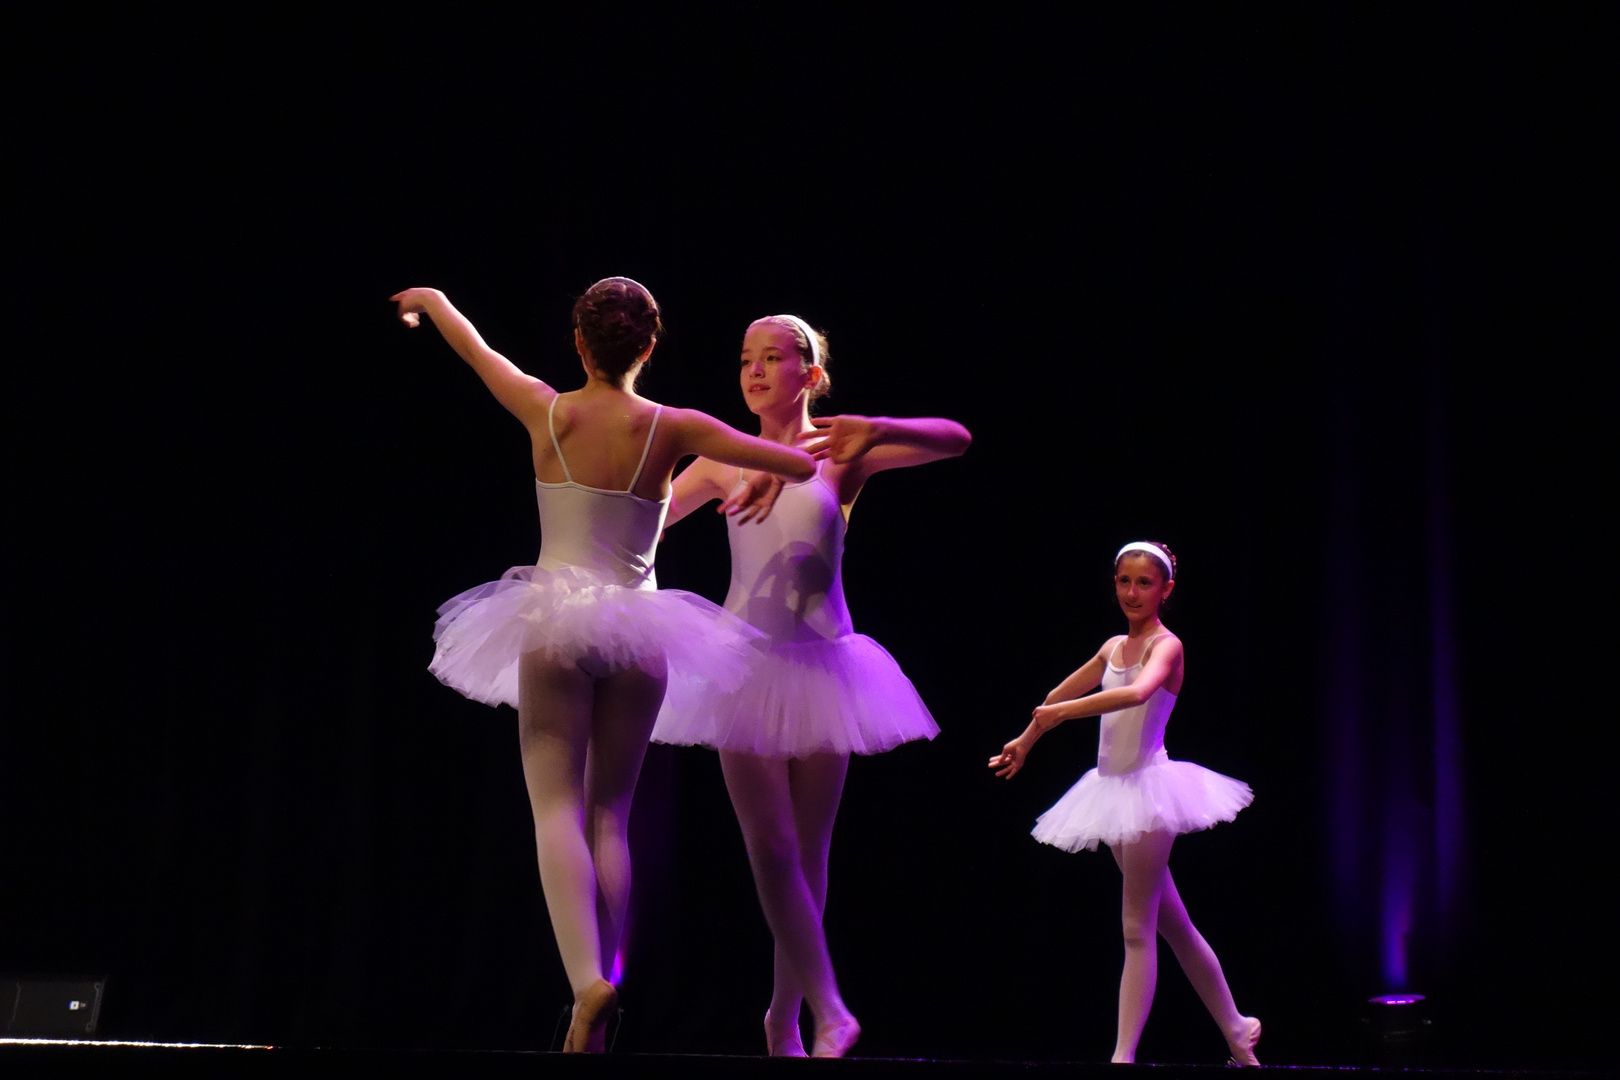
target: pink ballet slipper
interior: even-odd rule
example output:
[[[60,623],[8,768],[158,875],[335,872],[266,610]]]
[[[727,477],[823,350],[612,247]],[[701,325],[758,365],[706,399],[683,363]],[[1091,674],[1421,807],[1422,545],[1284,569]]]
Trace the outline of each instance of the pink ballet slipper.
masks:
[[[764,1020],[764,1025],[768,1055],[774,1057],[808,1057],[802,1043],[802,1038],[797,1022],[790,1027],[778,1026],[774,1021],[772,1015],[768,1010]]]
[[[616,988],[608,980],[599,979],[575,998],[572,1020],[562,1048],[564,1053],[601,1053],[605,1051],[605,1029],[608,1020],[617,1007],[618,995]]]
[[[1227,1067],[1258,1067],[1260,1064],[1254,1051],[1261,1034],[1261,1023],[1257,1018],[1244,1017],[1240,1034],[1235,1038],[1228,1036],[1228,1045],[1231,1055],[1227,1063]]]
[[[817,1026],[813,1043],[812,1058],[839,1058],[845,1056],[858,1040],[862,1029],[854,1016],[847,1016],[830,1024]]]

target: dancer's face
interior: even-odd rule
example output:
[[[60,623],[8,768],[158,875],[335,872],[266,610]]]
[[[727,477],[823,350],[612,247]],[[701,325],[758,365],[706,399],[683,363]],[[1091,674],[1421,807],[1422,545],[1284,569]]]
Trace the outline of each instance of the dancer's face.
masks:
[[[1128,620],[1137,621],[1156,617],[1163,602],[1173,590],[1174,582],[1165,580],[1162,566],[1148,554],[1130,553],[1119,560],[1114,579],[1117,601]]]
[[[820,368],[807,363],[801,356],[795,335],[787,328],[774,322],[760,321],[751,325],[745,335],[741,358],[740,385],[749,409],[756,414],[774,413],[800,407],[800,401],[820,380]]]

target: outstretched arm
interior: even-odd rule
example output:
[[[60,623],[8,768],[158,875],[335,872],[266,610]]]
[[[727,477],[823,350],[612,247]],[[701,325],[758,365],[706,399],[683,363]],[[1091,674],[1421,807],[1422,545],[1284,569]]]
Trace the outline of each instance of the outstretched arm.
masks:
[[[1041,736],[1066,720],[1112,712],[1144,703],[1170,677],[1180,659],[1182,646],[1179,640],[1168,635],[1157,644],[1142,671],[1131,684],[1082,696],[1076,696],[1099,685],[1108,654],[1115,639],[1110,639],[1094,657],[1055,688],[1043,704],[1034,709],[1030,723],[1019,737],[1004,746],[1002,753],[991,758],[988,765],[1001,777],[1010,778],[1022,768],[1029,752]]]
[[[676,427],[679,455],[695,454],[721,464],[769,472],[797,481],[808,480],[815,472],[815,462],[807,452],[754,436],[744,434],[696,409],[671,410]]]
[[[413,328],[419,325],[421,315],[427,315],[449,345],[470,365],[501,404],[526,424],[557,394],[548,384],[525,373],[505,357],[489,347],[473,325],[452,305],[440,290],[428,288],[411,288],[396,294],[389,299],[397,303],[399,316],[406,325]]]
[[[817,459],[830,458],[835,465],[853,464],[864,476],[889,469],[911,466],[962,455],[971,444],[972,436],[962,424],[943,418],[906,418],[868,417],[851,415],[812,418],[811,423],[823,432],[825,439],[809,448]]]

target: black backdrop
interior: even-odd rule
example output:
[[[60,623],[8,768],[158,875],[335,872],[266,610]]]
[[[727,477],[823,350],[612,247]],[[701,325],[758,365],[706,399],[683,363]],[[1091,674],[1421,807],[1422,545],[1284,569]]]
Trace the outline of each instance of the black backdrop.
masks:
[[[537,543],[523,435],[432,333],[399,329],[384,298],[409,284],[442,286],[501,350],[564,386],[576,377],[567,321],[570,298],[600,275],[627,273],[652,286],[669,324],[643,392],[745,425],[731,359],[750,318],[789,309],[830,330],[840,411],[958,417],[977,435],[967,458],[876,480],[854,515],[846,574],[857,626],[889,646],[937,712],[942,737],[853,767],[835,846],[828,933],[869,1054],[1098,1058],[1108,1052],[1118,962],[1116,873],[1106,855],[1064,856],[1027,839],[1028,824],[1090,761],[1086,724],[1053,736],[1016,783],[993,782],[982,765],[1047,689],[1115,629],[1106,559],[1123,540],[1160,536],[1184,559],[1175,618],[1194,668],[1170,737],[1174,753],[1249,780],[1259,797],[1237,823],[1177,844],[1177,881],[1246,1008],[1267,1021],[1266,1061],[1356,1061],[1359,1002],[1387,988],[1429,993],[1446,1062],[1547,1064],[1613,1059],[1597,1028],[1614,1001],[1600,875],[1592,690],[1607,658],[1588,624],[1605,546],[1590,531],[1607,488],[1591,379],[1599,352],[1578,321],[1596,302],[1597,159],[1610,118],[1593,28],[1525,13],[1446,15],[1331,5],[1123,17],[1006,13],[833,21],[809,8],[753,17],[613,11],[453,25],[431,9],[289,21],[285,11],[14,22],[7,36],[10,326],[5,423],[11,623],[0,798],[0,970],[111,973],[105,1029],[134,1037],[445,1046],[541,1047],[566,993],[539,897],[511,714],[463,701],[424,672],[435,604],[532,556]],[[638,895],[625,989],[632,1049],[757,1052],[770,946],[712,754],[653,748],[637,804]],[[1376,841],[1393,803],[1455,823],[1462,848],[1421,862],[1407,987],[1381,975]],[[1179,974],[1166,967],[1144,1059],[1215,1060],[1220,1044]],[[681,525],[659,553],[662,583],[719,596],[726,576],[722,529],[711,518]],[[1436,710],[1460,717],[1459,789],[1380,767],[1391,747],[1433,772]]]

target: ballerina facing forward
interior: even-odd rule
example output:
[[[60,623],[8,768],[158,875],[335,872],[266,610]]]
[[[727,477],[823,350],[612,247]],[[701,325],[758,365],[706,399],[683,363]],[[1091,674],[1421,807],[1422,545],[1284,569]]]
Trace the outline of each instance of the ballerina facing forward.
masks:
[[[1247,785],[1192,763],[1169,760],[1163,745],[1164,729],[1184,681],[1183,643],[1162,624],[1159,610],[1175,588],[1175,557],[1164,544],[1138,542],[1125,545],[1116,556],[1114,581],[1117,601],[1129,624],[1128,634],[1108,639],[1097,654],[1055,688],[1035,711],[1027,730],[988,762],[999,777],[1010,778],[1020,771],[1035,741],[1062,721],[1087,716],[1100,716],[1098,763],[1037,821],[1034,838],[1072,852],[1107,844],[1123,874],[1124,969],[1120,985],[1117,1036],[1112,1062],[1132,1063],[1154,996],[1157,977],[1157,935],[1164,937],[1227,1041],[1232,1065],[1255,1066],[1261,1022],[1239,1013],[1216,955],[1189,918],[1167,866],[1174,836],[1232,820],[1253,798]]]
[[[785,487],[768,475],[749,476],[718,459],[701,458],[676,477],[672,523],[715,498],[752,507],[728,519],[733,572],[724,607],[767,635],[757,647],[749,680],[734,693],[720,694],[694,712],[665,709],[653,734],[654,741],[715,747],[744,837],[759,896],[776,943],[774,990],[765,1021],[767,1051],[773,1056],[805,1056],[799,1025],[804,1002],[814,1016],[813,1056],[838,1057],[850,1050],[861,1029],[840,995],[823,928],[830,840],[851,754],[875,754],[939,732],[932,717],[900,667],[875,640],[854,632],[842,587],[841,562],[848,517],[864,483],[876,472],[962,455],[972,440],[962,424],[939,418],[892,419],[845,416],[810,418],[810,403],[829,389],[826,339],[797,316],[778,314],[751,323],[744,338],[739,386],[767,441],[786,446],[807,444],[819,461],[815,477]],[[741,496],[751,486],[758,501]]]

